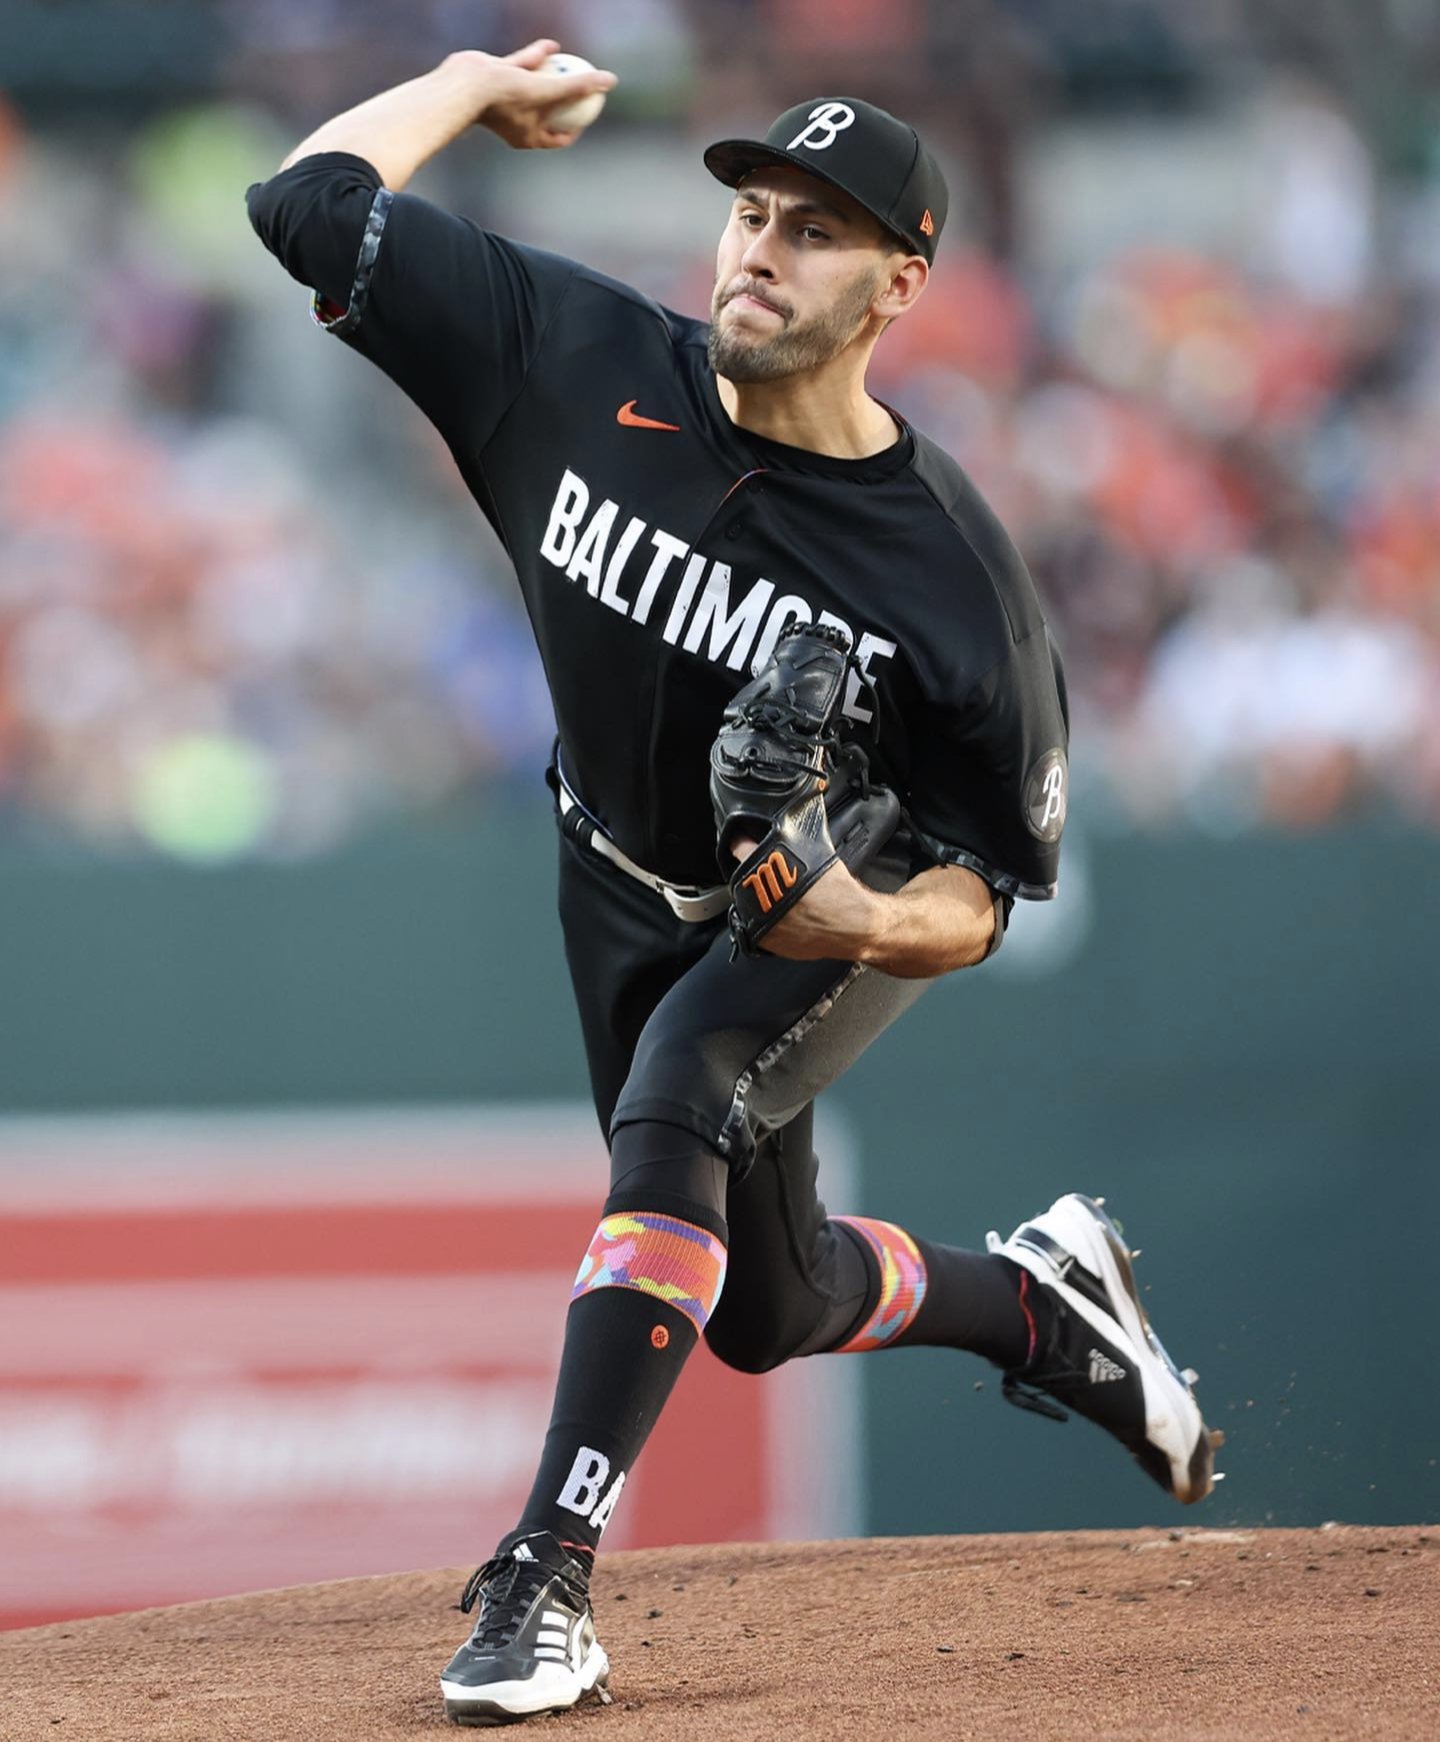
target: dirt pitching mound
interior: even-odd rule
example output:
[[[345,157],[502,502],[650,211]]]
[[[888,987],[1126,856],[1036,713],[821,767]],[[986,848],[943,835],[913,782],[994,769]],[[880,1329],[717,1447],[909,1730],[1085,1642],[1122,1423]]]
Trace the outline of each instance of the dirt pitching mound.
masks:
[[[825,1545],[717,1546],[616,1554],[602,1560],[594,1585],[598,1627],[612,1659],[614,1703],[532,1722],[532,1730],[605,1742],[769,1742],[892,1742],[895,1737],[1011,1742],[1018,1736],[1130,1742],[1421,1739],[1440,1737],[1440,1530],[1327,1527],[1312,1531],[1185,1530],[866,1540]],[[474,1734],[443,1719],[435,1678],[467,1627],[451,1607],[467,1568],[338,1582],[0,1634],[0,1736],[7,1742],[322,1742],[397,1742],[406,1737]]]

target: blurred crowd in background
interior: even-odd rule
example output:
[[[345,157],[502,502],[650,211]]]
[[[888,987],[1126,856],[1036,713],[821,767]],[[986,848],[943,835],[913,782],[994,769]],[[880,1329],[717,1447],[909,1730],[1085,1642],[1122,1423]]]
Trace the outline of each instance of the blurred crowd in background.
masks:
[[[712,249],[727,203],[698,160],[708,139],[758,127],[805,94],[862,94],[914,120],[951,173],[953,213],[925,299],[879,345],[871,388],[946,446],[982,485],[1045,593],[1071,681],[1077,811],[1129,825],[1310,828],[1379,808],[1440,825],[1440,17],[1430,0],[1333,7],[1262,0],[637,0],[228,0],[7,0],[0,67],[0,830],[208,859],[317,851],[395,814],[467,801],[503,782],[536,793],[550,734],[548,704],[505,558],[460,487],[438,440],[381,377],[307,322],[305,296],[260,249],[245,221],[242,192],[326,115],[467,45],[501,52],[546,33],[622,75],[604,120],[573,154],[519,164],[489,135],[459,144],[418,189],[507,232],[578,255],[695,314],[708,308]]]

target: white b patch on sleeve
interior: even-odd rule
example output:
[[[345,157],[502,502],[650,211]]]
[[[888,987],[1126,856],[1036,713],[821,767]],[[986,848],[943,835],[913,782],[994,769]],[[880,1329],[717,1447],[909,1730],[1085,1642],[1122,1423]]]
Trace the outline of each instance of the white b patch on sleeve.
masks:
[[[1065,823],[1068,806],[1068,773],[1065,755],[1061,749],[1055,748],[1046,753],[1033,767],[1026,781],[1023,803],[1026,825],[1033,836],[1047,844],[1052,844],[1059,840]]]

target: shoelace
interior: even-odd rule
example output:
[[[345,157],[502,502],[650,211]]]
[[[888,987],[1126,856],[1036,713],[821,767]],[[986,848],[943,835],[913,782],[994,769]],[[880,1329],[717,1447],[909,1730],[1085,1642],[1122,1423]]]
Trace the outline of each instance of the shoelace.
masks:
[[[487,1580],[504,1566],[506,1560],[497,1557],[488,1560],[474,1571],[465,1584],[459,1600],[455,1606],[461,1612],[468,1613],[473,1609]]]
[[[554,1577],[559,1578],[568,1596],[583,1606],[589,1594],[568,1569],[549,1568],[541,1561],[521,1561],[510,1555],[494,1557],[478,1568],[467,1581],[456,1608],[467,1615],[480,1603],[480,1613],[472,1638],[481,1649],[499,1649],[511,1643],[537,1592]]]

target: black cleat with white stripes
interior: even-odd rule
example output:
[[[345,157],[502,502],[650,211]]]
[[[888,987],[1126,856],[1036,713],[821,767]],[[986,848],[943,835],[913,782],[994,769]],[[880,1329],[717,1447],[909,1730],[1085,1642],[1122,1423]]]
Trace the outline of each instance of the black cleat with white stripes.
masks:
[[[542,1532],[503,1540],[495,1556],[476,1571],[465,1587],[459,1606],[466,1613],[480,1606],[472,1634],[442,1673],[440,1683],[447,1716],[457,1723],[476,1726],[500,1724],[571,1707],[592,1692],[608,1702],[609,1661],[596,1636],[588,1588],[589,1557],[579,1558],[550,1533]]]

